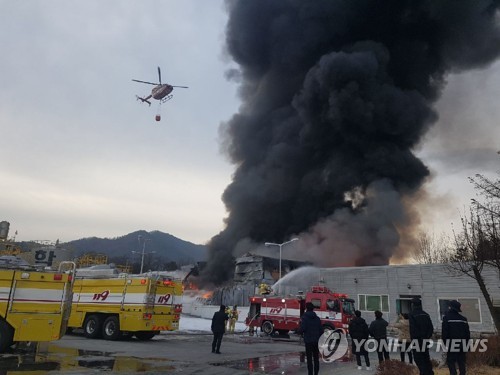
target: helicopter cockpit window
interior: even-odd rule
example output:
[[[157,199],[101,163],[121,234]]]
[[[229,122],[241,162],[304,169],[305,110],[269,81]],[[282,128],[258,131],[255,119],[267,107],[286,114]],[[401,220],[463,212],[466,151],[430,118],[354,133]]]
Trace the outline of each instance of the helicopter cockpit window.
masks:
[[[338,312],[340,311],[340,305],[338,300],[328,300],[327,302],[327,306],[328,310]]]

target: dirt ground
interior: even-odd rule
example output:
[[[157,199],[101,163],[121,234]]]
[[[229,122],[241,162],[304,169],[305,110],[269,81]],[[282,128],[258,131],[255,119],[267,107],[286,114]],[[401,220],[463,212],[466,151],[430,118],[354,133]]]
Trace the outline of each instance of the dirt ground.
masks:
[[[486,366],[481,366],[483,367],[476,367],[467,369],[469,374],[470,373],[476,375],[500,375],[500,368],[494,368]],[[448,368],[440,368],[436,370],[435,371],[435,375],[449,375],[449,371]]]

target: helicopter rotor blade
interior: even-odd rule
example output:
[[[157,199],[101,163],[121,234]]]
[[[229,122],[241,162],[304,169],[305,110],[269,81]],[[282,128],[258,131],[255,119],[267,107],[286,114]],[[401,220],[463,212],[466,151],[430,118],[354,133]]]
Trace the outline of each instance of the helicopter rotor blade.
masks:
[[[171,85],[172,87],[183,88],[187,88],[189,87],[183,86],[179,86]]]
[[[157,86],[158,84],[159,83],[155,83],[144,81],[133,79],[132,80],[132,81],[139,82],[139,83],[143,83]]]
[[[158,65],[158,69],[159,81],[161,85],[161,71],[159,66]]]

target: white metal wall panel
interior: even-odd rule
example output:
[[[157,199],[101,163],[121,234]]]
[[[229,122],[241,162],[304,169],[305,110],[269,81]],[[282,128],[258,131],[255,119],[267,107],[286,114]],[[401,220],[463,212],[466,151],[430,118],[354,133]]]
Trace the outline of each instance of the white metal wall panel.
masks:
[[[478,332],[494,332],[493,322],[485,301],[476,281],[469,277],[464,275],[451,274],[446,266],[441,264],[426,265],[377,266],[363,267],[351,267],[322,269],[321,274],[326,286],[337,292],[346,293],[355,300],[358,309],[358,294],[373,295],[389,295],[390,312],[384,314],[384,318],[391,322],[396,321],[396,300],[402,295],[418,295],[422,297],[423,307],[430,315],[437,330],[441,328],[438,299],[479,298],[480,312],[482,319],[482,323],[470,323],[471,330]],[[489,292],[494,299],[500,300],[500,279],[496,270],[486,268],[483,273]],[[373,318],[373,312],[363,312],[363,316],[369,323]]]

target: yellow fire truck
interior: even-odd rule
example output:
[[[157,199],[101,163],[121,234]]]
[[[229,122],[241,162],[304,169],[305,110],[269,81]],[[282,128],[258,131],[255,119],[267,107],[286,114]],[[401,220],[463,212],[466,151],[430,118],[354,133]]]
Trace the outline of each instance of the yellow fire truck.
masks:
[[[5,351],[9,347],[16,342],[25,341],[50,341],[60,339],[65,332],[70,310],[73,273],[76,265],[72,262],[61,262],[60,266],[58,271],[41,271],[29,265],[15,262],[15,257],[2,257],[0,264],[0,353]],[[61,270],[71,264],[71,272],[65,272]]]
[[[109,340],[116,340],[125,334],[134,335],[140,340],[149,340],[162,331],[173,331],[178,329],[181,310],[182,286],[181,281],[157,274],[134,275],[126,274],[121,274],[114,277],[79,277],[77,273],[73,289],[73,301],[68,326],[70,328],[82,328],[86,338],[103,338]]]

